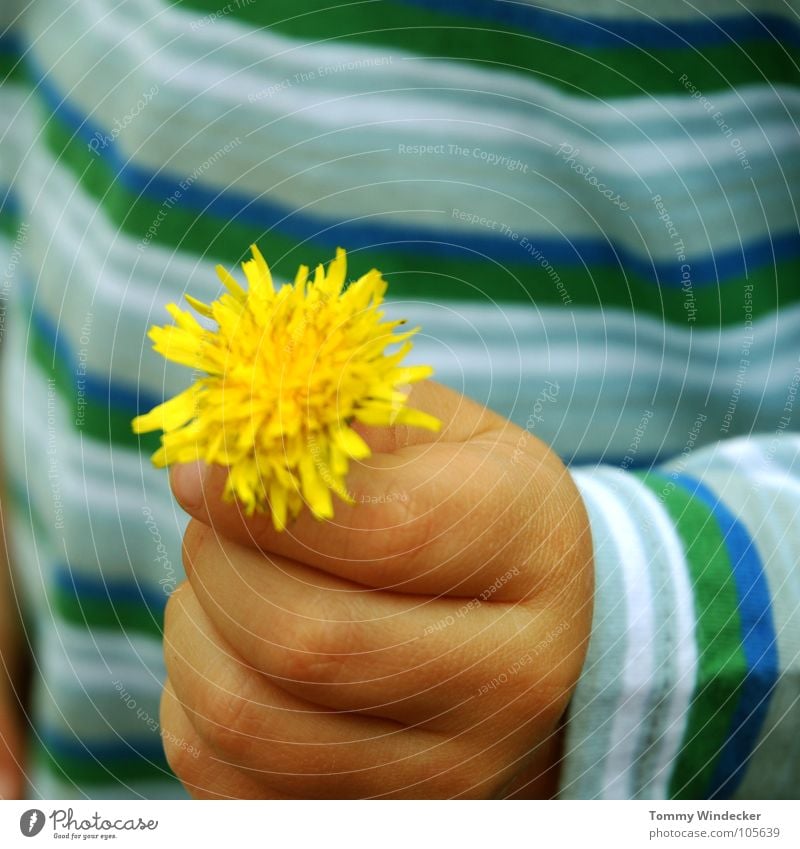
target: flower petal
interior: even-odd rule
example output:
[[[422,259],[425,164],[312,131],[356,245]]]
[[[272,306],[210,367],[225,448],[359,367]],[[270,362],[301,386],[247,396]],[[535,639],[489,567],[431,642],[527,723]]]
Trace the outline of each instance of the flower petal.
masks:
[[[334,430],[334,439],[337,446],[347,455],[353,459],[359,460],[367,458],[371,455],[371,451],[368,445],[359,434],[348,427],[341,427]]]
[[[200,392],[200,388],[196,383],[189,388],[154,408],[148,413],[135,417],[132,422],[133,433],[141,434],[156,430],[169,431],[177,429],[196,415],[197,403]]]
[[[226,269],[221,265],[217,265],[215,269],[220,279],[234,298],[238,301],[244,302],[246,299],[246,292]]]
[[[314,458],[309,454],[305,454],[300,458],[299,469],[303,495],[306,500],[313,514],[318,518],[330,518],[334,515],[330,489],[325,484],[318,472]]]
[[[186,301],[196,314],[216,323],[214,330],[203,326],[192,313],[171,304],[168,308],[175,324],[152,328],[149,334],[158,354],[202,373],[193,386],[131,423],[137,433],[163,429],[162,444],[152,459],[159,466],[199,459],[229,467],[223,498],[238,501],[248,514],[267,509],[277,530],[281,530],[307,506],[315,518],[325,519],[333,517],[333,495],[353,505],[354,498],[345,485],[350,462],[371,456],[368,444],[347,423],[354,420],[373,425],[405,424],[438,431],[442,424],[431,415],[406,407],[410,385],[431,375],[430,366],[402,366],[418,328],[408,329],[405,321],[386,321],[381,307],[387,283],[375,268],[347,286],[347,255],[341,247],[328,265],[319,264],[310,283],[308,266],[299,267],[294,283],[275,287],[268,265],[255,244],[242,266],[247,282],[246,290],[220,265],[216,270],[227,290],[209,305],[187,294]]]

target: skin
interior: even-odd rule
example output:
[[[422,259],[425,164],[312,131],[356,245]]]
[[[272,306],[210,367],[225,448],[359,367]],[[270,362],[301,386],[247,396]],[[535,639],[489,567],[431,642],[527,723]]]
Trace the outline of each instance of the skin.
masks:
[[[0,692],[0,800],[24,799],[24,771],[25,753],[24,720],[14,688],[9,683],[4,683]]]
[[[563,716],[584,661],[591,621],[593,588],[592,551],[588,521],[580,496],[560,460],[540,441],[496,414],[429,380],[415,387],[408,404],[437,416],[445,424],[439,434],[409,428],[359,429],[375,453],[363,463],[353,464],[348,480],[356,505],[337,504],[335,520],[322,524],[305,512],[283,533],[275,533],[268,515],[245,518],[237,506],[220,500],[226,470],[198,465],[175,467],[170,478],[178,501],[192,517],[184,538],[184,562],[188,578],[172,595],[165,615],[165,655],[168,674],[161,707],[162,733],[170,765],[194,798],[546,798],[555,794],[563,742]]]
[[[6,554],[5,536],[2,519],[2,507],[0,504],[0,799],[22,799],[24,793],[25,725],[22,703],[24,696],[22,692],[23,670],[26,654],[23,647],[23,634],[11,575]]]

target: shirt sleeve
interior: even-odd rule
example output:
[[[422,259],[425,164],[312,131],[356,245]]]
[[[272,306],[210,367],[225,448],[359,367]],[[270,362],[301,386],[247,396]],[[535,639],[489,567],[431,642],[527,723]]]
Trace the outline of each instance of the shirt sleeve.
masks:
[[[562,798],[704,799],[709,798],[794,798],[800,783],[800,514],[800,434],[789,431],[787,414],[772,435],[728,440],[681,456],[644,474],[606,466],[571,470],[590,517],[596,568],[595,611],[587,659],[569,710],[560,792]],[[793,385],[800,383],[799,367]]]

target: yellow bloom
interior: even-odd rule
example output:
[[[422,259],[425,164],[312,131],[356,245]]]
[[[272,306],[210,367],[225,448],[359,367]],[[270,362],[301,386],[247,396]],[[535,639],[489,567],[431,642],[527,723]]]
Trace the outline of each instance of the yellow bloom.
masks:
[[[340,248],[326,271],[320,264],[311,282],[308,267],[301,266],[293,284],[274,289],[268,265],[255,245],[251,247],[253,257],[242,265],[249,286],[245,291],[221,265],[216,270],[228,291],[209,305],[185,296],[196,312],[216,324],[216,329],[206,329],[188,312],[171,303],[167,308],[176,324],[152,328],[149,334],[158,353],[204,374],[183,392],[132,421],[136,434],[162,429],[161,446],[152,458],[157,467],[198,460],[230,467],[224,494],[228,500],[239,499],[248,515],[269,508],[278,531],[307,504],[317,519],[333,516],[332,492],[348,503],[354,502],[344,485],[350,459],[365,459],[371,449],[349,425],[355,420],[369,425],[403,424],[438,430],[441,422],[429,415],[407,407],[404,386],[428,377],[433,371],[429,366],[401,366],[417,329],[394,333],[402,321],[384,322],[380,305],[388,284],[375,269],[345,288],[346,254]],[[401,343],[394,353],[386,354],[386,347]]]

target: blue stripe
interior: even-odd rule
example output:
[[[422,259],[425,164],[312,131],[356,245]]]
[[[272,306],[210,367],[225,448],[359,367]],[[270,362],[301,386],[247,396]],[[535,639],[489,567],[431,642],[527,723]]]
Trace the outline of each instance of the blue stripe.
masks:
[[[644,49],[680,49],[722,46],[756,40],[771,39],[790,45],[800,45],[800,27],[787,16],[746,14],[721,16],[711,20],[704,18],[670,21],[649,19],[639,12],[639,18],[622,20],[585,17],[506,0],[395,0],[408,5],[459,16],[467,16],[523,31],[560,44],[592,48],[619,48],[633,46]]]
[[[8,187],[4,192],[0,187],[0,215],[6,215],[14,219],[18,219],[21,213],[21,209],[18,198],[14,192],[12,187]]]
[[[24,51],[22,41],[14,34],[8,32],[4,34],[0,34],[0,54],[7,55],[17,55],[21,57]]]
[[[657,452],[652,454],[638,449],[634,457],[629,453],[615,455],[608,453],[604,453],[600,456],[581,453],[580,447],[559,454],[560,459],[567,465],[574,466],[593,467],[602,465],[618,468],[624,471],[649,471],[658,463],[661,455]],[[668,455],[672,457],[672,452]]]
[[[741,782],[748,760],[755,748],[778,677],[779,662],[776,636],[772,617],[770,593],[758,551],[746,528],[712,491],[699,481],[686,475],[679,474],[672,477],[711,510],[723,535],[737,591],[741,621],[743,649],[748,668],[729,732],[713,774],[707,796],[711,798],[729,798]]]
[[[71,738],[53,729],[37,729],[42,744],[52,755],[57,762],[60,757],[98,762],[107,765],[112,776],[115,762],[142,759],[166,766],[166,761],[160,737],[153,732],[154,739],[131,739],[115,741],[107,741]],[[167,776],[172,775],[165,769]]]
[[[436,229],[365,220],[355,222],[318,216],[284,206],[262,197],[257,199],[230,189],[220,190],[205,188],[198,179],[186,190],[179,186],[189,175],[157,175],[138,166],[118,151],[116,143],[112,142],[96,153],[115,175],[115,179],[135,196],[144,196],[160,204],[177,193],[178,205],[219,217],[221,224],[236,220],[268,232],[274,229],[299,242],[312,241],[331,251],[341,245],[352,251],[373,249],[377,246],[387,246],[396,251],[430,258],[481,255],[500,263],[539,263],[519,242],[502,235],[466,234],[456,230]],[[677,259],[659,262],[632,252],[606,239],[537,238],[529,239],[552,264],[582,267],[587,264],[606,265],[623,268],[653,283],[670,288],[682,287],[681,264]],[[781,260],[800,257],[800,232],[793,228],[782,235],[769,234],[742,247],[685,259],[691,265],[693,286],[711,286]],[[57,90],[36,65],[29,51],[26,59],[31,73],[38,82],[38,90],[52,114],[60,119],[71,132],[88,143],[104,129],[88,119]]]
[[[79,600],[110,602],[112,606],[116,604],[127,604],[134,603],[142,605],[147,611],[160,617],[167,603],[167,595],[160,591],[155,591],[135,580],[128,581],[119,579],[111,579],[101,576],[95,579],[75,572],[68,564],[60,564],[55,569],[53,575],[56,588],[75,596]]]

